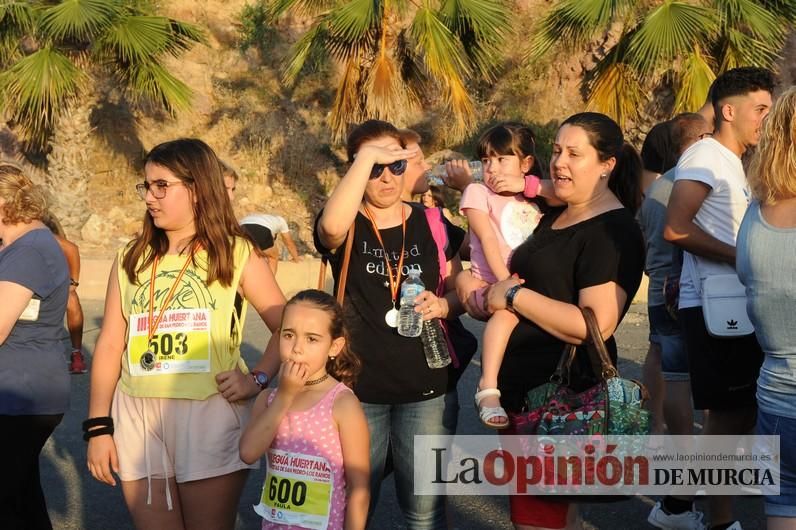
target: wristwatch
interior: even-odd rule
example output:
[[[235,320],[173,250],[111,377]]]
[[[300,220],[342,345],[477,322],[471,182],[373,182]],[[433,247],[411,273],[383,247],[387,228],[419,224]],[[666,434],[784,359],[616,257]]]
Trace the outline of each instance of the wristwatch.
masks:
[[[252,370],[251,374],[255,382],[260,388],[261,391],[267,388],[269,380],[268,375],[264,372],[256,370]]]
[[[508,310],[514,311],[513,303],[516,295],[519,291],[521,289],[521,285],[518,284],[511,287],[506,291],[505,295],[506,305]]]

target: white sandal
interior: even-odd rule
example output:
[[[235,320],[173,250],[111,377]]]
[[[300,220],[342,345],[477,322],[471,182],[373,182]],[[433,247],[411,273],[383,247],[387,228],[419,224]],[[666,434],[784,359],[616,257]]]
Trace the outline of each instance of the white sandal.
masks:
[[[478,412],[480,421],[486,426],[493,429],[501,430],[509,427],[509,419],[507,414],[501,406],[495,407],[481,407],[480,402],[486,397],[492,396],[501,397],[501,392],[495,388],[488,388],[490,389],[477,390],[474,397],[475,401],[475,405]],[[504,418],[507,420],[503,423],[497,423],[490,421],[496,418]]]

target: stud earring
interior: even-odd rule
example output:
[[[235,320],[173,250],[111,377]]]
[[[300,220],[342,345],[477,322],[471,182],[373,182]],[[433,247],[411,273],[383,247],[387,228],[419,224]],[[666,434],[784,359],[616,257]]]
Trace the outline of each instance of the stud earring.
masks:
[[[603,173],[600,175],[600,179],[604,179],[603,180],[607,178],[609,176],[605,173]]]

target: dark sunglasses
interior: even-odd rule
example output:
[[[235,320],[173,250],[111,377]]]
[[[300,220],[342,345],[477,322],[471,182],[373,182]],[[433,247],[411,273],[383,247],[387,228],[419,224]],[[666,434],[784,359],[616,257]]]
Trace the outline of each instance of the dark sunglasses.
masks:
[[[387,165],[377,164],[373,165],[369,178],[370,179],[377,179],[382,175],[385,168],[389,168],[391,173],[396,176],[401,176],[405,171],[407,167],[407,160],[399,160]]]

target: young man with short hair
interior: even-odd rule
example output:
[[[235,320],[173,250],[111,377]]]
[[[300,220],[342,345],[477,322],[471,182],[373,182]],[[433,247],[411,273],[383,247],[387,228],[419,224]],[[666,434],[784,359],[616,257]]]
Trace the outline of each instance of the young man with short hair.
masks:
[[[735,245],[737,233],[751,196],[741,161],[742,154],[759,142],[763,120],[771,109],[774,80],[771,72],[762,68],[745,67],[727,71],[714,81],[712,97],[715,114],[715,130],[712,138],[706,138],[691,146],[678,161],[676,178],[668,206],[664,238],[685,250],[680,285],[679,315],[688,356],[694,408],[709,411],[703,432],[707,435],[747,434],[753,429],[756,413],[756,383],[763,356],[754,334],[735,338],[715,338],[707,332],[701,305],[702,281],[709,276],[735,273]],[[693,511],[692,499],[667,497],[650,512],[648,522],[660,528],[703,528],[700,513]],[[732,520],[732,496],[711,497],[711,530],[741,530],[740,522]]]

